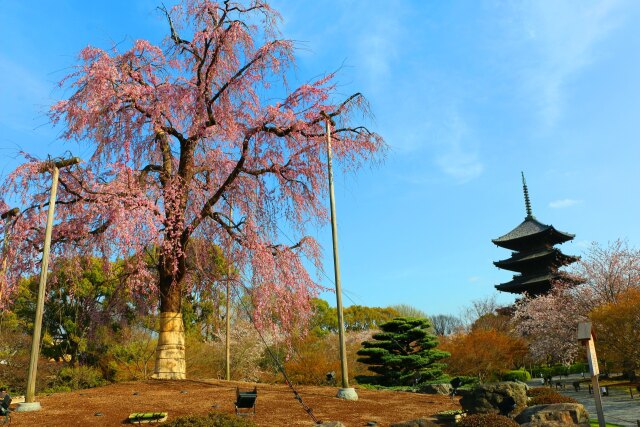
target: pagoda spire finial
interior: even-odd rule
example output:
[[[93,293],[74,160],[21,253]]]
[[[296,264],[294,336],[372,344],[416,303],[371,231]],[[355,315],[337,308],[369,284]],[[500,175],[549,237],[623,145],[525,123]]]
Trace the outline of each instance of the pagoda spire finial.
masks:
[[[531,207],[528,190],[524,174],[521,170],[522,181],[523,185],[523,189],[525,201],[525,205],[527,216],[527,218],[533,217]]]

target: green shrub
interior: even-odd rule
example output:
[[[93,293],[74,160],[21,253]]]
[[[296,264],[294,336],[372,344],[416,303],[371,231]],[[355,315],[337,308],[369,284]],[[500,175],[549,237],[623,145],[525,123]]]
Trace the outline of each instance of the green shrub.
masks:
[[[76,367],[66,367],[61,369],[53,381],[48,385],[47,389],[51,392],[67,391],[97,387],[107,384],[106,380],[104,379],[100,370],[89,366],[80,366]]]
[[[193,415],[181,417],[175,419],[163,424],[166,427],[256,427],[255,423],[249,419],[241,418],[231,415],[219,413],[210,413],[206,415]]]
[[[554,365],[551,370],[553,376],[568,376],[569,374],[570,370],[569,366],[563,365]]]
[[[465,386],[469,385],[472,386],[477,384],[481,381],[480,380],[477,376],[458,376],[458,377],[461,381],[461,386]]]
[[[569,373],[572,374],[579,374],[587,372],[589,372],[589,368],[587,363],[581,362],[580,362],[572,364],[569,368]]]
[[[71,387],[70,387],[66,385],[56,385],[58,386],[54,386],[46,388],[42,391],[45,394],[61,393],[66,392],[70,392],[72,391]]]
[[[531,380],[531,376],[528,371],[524,370],[510,370],[508,371],[503,371],[500,376],[501,380],[506,381],[517,381],[526,382]]]
[[[366,389],[371,390],[380,390],[401,391],[414,392],[416,389],[416,387],[408,386],[385,386],[373,384],[358,384],[358,388]]]
[[[463,417],[457,425],[460,427],[518,427],[519,425],[514,421],[508,417],[496,414],[476,414]]]

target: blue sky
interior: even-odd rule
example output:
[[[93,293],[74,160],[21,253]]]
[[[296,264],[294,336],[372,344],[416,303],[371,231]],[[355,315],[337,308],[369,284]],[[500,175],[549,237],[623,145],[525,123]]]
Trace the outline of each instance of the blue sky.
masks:
[[[496,294],[493,285],[510,279],[510,273],[496,269],[491,262],[509,256],[508,251],[495,247],[490,240],[509,231],[525,218],[519,171],[526,172],[534,213],[539,220],[576,235],[575,241],[561,246],[566,253],[580,255],[593,240],[602,243],[622,237],[636,248],[640,243],[640,202],[634,190],[640,181],[640,54],[640,1],[479,1],[277,0],[272,3],[283,14],[283,36],[296,40],[300,49],[293,81],[304,82],[321,74],[339,69],[340,92],[345,96],[360,90],[369,98],[376,119],[370,126],[385,137],[391,148],[383,164],[361,170],[356,176],[337,176],[336,186],[344,303],[377,306],[406,303],[430,313],[455,313],[472,300]],[[55,85],[75,62],[77,52],[88,44],[106,48],[114,44],[144,37],[158,44],[167,30],[153,0],[86,2],[68,0],[52,2],[4,2],[0,22],[0,174],[4,177],[17,163],[20,149],[42,156],[61,154],[70,149],[81,157],[88,149],[61,143],[45,115],[49,105],[64,95]],[[325,246],[327,273],[331,276],[330,228],[311,231]],[[500,303],[514,300],[509,294],[498,295]]]

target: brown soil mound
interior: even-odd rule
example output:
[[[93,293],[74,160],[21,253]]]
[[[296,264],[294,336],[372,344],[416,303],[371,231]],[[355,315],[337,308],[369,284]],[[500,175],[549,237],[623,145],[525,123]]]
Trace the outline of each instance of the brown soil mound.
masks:
[[[98,388],[38,397],[43,409],[35,412],[12,414],[12,427],[29,426],[63,427],[72,426],[119,426],[125,424],[130,412],[168,412],[170,419],[187,414],[204,414],[210,411],[234,413],[235,392],[238,385],[241,390],[252,390],[255,384],[212,380],[208,381],[151,381],[120,383]],[[398,392],[357,389],[359,401],[345,401],[335,398],[338,388],[309,386],[300,386],[298,390],[305,403],[312,408],[316,417],[323,421],[340,421],[347,427],[363,426],[373,420],[380,426],[388,426],[392,423],[419,418],[426,418],[440,411],[460,408],[458,403],[445,396]],[[258,384],[258,394],[256,414],[250,416],[258,426],[310,426],[315,425],[286,385]]]

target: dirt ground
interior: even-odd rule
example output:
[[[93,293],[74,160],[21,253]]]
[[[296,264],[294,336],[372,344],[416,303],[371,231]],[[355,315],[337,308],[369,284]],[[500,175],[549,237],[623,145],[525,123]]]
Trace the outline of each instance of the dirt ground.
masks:
[[[212,380],[208,381],[151,381],[120,383],[98,388],[38,397],[42,407],[41,411],[24,413],[16,412],[12,414],[11,427],[32,426],[60,427],[75,426],[118,426],[125,424],[129,414],[135,412],[168,412],[169,419],[190,414],[204,414],[210,411],[233,413],[236,387],[249,392],[255,384]],[[427,417],[443,410],[460,408],[458,403],[445,396],[398,392],[357,389],[359,401],[346,401],[335,398],[338,388],[328,387],[300,386],[298,390],[304,402],[313,409],[315,416],[322,421],[340,421],[347,427],[366,426],[368,422],[375,421],[381,427],[397,422]],[[315,425],[286,385],[258,384],[258,394],[256,415],[249,415],[258,426],[310,426]]]

